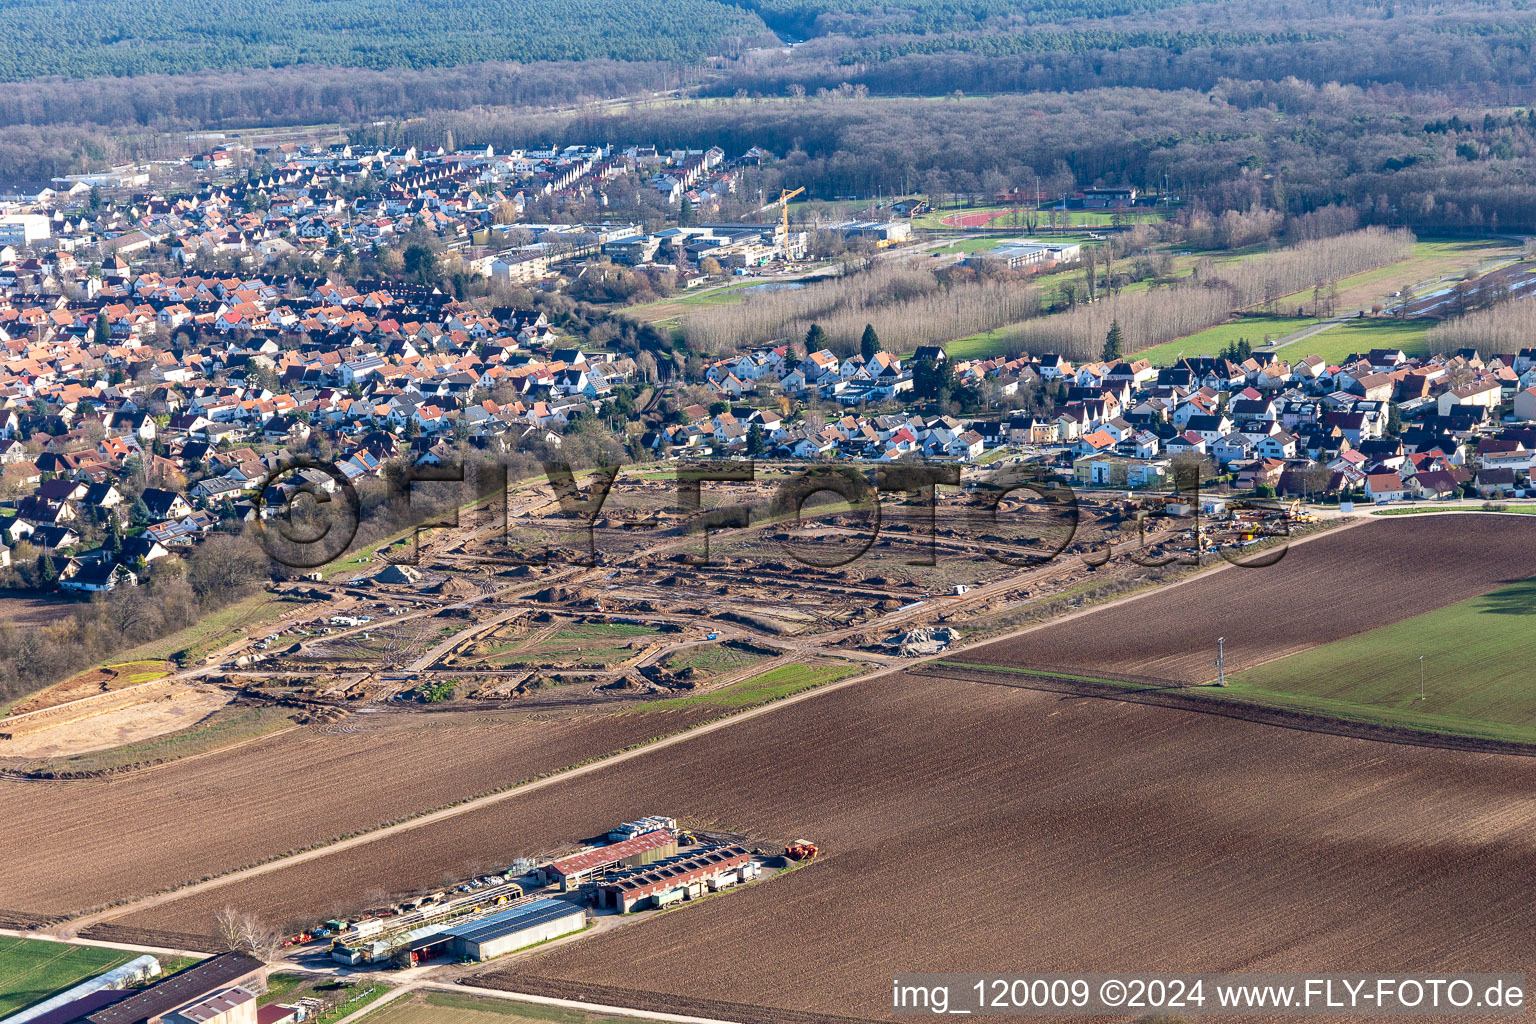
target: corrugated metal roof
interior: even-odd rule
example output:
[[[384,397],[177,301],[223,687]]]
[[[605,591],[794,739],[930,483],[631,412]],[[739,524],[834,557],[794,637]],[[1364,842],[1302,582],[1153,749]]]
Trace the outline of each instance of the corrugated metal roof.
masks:
[[[561,875],[575,875],[622,860],[626,858],[654,850],[676,842],[677,834],[669,830],[659,830],[606,846],[587,851],[554,861],[549,869]]]
[[[160,1016],[187,1002],[228,986],[264,968],[262,962],[243,953],[229,952],[192,966],[121,1002],[91,1014],[88,1019],[96,1024],[137,1024],[154,1016]]]
[[[711,847],[691,854],[639,868],[604,885],[606,891],[630,895],[644,895],[697,881],[709,876],[738,868],[751,860],[751,855],[745,848],[732,844]]]
[[[225,1013],[238,1006],[255,999],[254,995],[241,987],[234,987],[209,997],[197,1003],[177,1011],[180,1015],[194,1021],[206,1021]]]
[[[582,908],[568,901],[553,899],[541,900],[467,924],[462,927],[443,932],[444,936],[457,938],[468,942],[481,943],[574,914],[584,913]]]

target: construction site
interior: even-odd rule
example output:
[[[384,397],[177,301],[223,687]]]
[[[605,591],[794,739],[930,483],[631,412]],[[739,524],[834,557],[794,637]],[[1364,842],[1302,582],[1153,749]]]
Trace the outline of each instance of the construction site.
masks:
[[[342,728],[358,715],[497,708],[528,712],[610,708],[722,691],[769,670],[795,665],[865,671],[966,643],[1217,560],[1316,522],[1297,505],[1078,495],[1040,488],[1006,470],[969,470],[960,485],[882,491],[776,465],[747,479],[680,484],[673,474],[625,470],[604,489],[596,477],[581,481],[574,496],[531,483],[462,508],[453,525],[423,529],[320,573],[305,573],[269,588],[284,614],[190,663],[155,662],[69,681],[12,714],[0,742],[0,767],[11,774],[59,775],[54,759],[184,729],[214,712],[264,708],[302,725]]]

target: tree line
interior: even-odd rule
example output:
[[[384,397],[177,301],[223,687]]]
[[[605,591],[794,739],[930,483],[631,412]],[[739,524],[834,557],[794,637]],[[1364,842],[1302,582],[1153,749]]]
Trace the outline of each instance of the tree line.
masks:
[[[369,127],[358,131],[360,142],[385,133],[419,143],[440,141],[445,131],[508,148],[530,147],[552,138],[579,140],[651,140],[667,148],[705,148],[716,143],[732,154],[760,145],[779,157],[758,178],[766,190],[804,185],[813,198],[925,194],[939,201],[954,195],[990,195],[1036,188],[1050,196],[1092,183],[1130,185],[1203,203],[1213,212],[1267,208],[1290,218],[1329,206],[1351,209],[1357,223],[1409,227],[1421,233],[1536,231],[1536,120],[1525,107],[1490,119],[1491,108],[1463,105],[1446,95],[1289,81],[1229,83],[1207,93],[1119,89],[995,96],[944,101],[852,96],[717,100],[713,102],[551,112],[491,108],[438,114],[431,124]],[[1441,131],[1437,122],[1460,115],[1458,127]]]
[[[1078,306],[1062,314],[1025,321],[1000,332],[999,341],[1007,352],[1055,352],[1077,359],[1099,359],[1112,329],[1119,340],[1119,350],[1126,355],[1181,338],[1228,320],[1234,311],[1257,308],[1280,313],[1280,301],[1355,274],[1404,259],[1412,252],[1413,235],[1401,229],[1370,228],[1340,236],[1307,242],[1226,265],[1203,259],[1188,279],[1174,286],[1114,294],[1102,301]]]
[[[1462,348],[1475,348],[1486,358],[1492,354],[1517,353],[1524,349],[1536,347],[1536,306],[1527,293],[1470,313],[1450,319],[1432,327],[1427,335],[1430,349],[1437,352],[1447,352]]]
[[[985,331],[1038,314],[1040,305],[1039,289],[1026,283],[1025,275],[1002,273],[988,276],[960,266],[941,273],[880,260],[869,268],[796,287],[757,291],[737,305],[705,307],[682,318],[682,336],[691,350],[707,356],[726,354],[806,335],[815,324],[824,347],[843,357],[858,351],[868,325],[890,352],[903,352],[941,340]]]

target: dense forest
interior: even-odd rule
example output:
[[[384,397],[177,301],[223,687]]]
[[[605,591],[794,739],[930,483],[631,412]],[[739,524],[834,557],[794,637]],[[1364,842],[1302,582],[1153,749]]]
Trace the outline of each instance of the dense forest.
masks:
[[[733,154],[759,144],[781,157],[758,184],[766,188],[806,186],[811,196],[988,193],[1038,186],[1049,195],[1096,181],[1162,189],[1217,212],[1261,206],[1294,215],[1332,205],[1353,207],[1360,223],[1410,227],[1422,233],[1471,230],[1536,230],[1536,113],[1525,109],[1494,111],[1461,105],[1437,93],[1311,84],[1295,81],[1227,83],[1209,92],[1120,89],[931,100],[862,97],[848,92],[798,100],[742,100],[562,113],[480,110],[363,130],[360,141],[434,143],[447,131],[505,148],[532,145],[551,138],[648,140],[667,147],[720,145]]]
[[[857,4],[865,14],[825,14],[814,19],[815,37],[786,56],[754,55],[731,82],[714,86],[776,95],[795,84],[812,91],[846,82],[878,94],[1060,90],[1122,85],[1158,88],[1211,88],[1224,78],[1277,80],[1293,75],[1314,83],[1381,84],[1458,89],[1492,85],[1507,101],[1529,96],[1536,13],[1523,3],[1487,0],[1458,4],[1452,9],[1433,3],[1339,3],[1334,0],[1233,0],[1221,3],[1141,4],[1115,2],[1031,5],[1010,11],[1002,3],[913,3],[911,18],[890,17],[890,10]]]
[[[602,57],[646,61],[693,61],[726,45],[740,46],[769,36],[760,18],[738,7],[713,0],[443,0],[431,4],[401,0],[106,0],[10,0],[1,8],[8,44],[0,49],[0,80],[12,81],[52,75],[79,78],[183,72],[226,68],[321,64],[378,69],[440,67],[495,60],[579,60]]]
[[[74,80],[241,69],[279,70],[296,65],[405,70],[404,86],[427,97],[433,77],[413,82],[408,72],[500,62],[615,60],[673,64],[678,80],[701,80],[716,94],[782,95],[788,88],[834,88],[843,82],[881,94],[1058,90],[1113,86],[1209,89],[1225,78],[1279,80],[1291,74],[1308,81],[1457,89],[1495,84],[1509,102],[1525,98],[1532,84],[1536,13],[1524,0],[1469,0],[1450,10],[1432,0],[1349,3],[1329,0],[910,0],[893,6],[874,0],[679,0],[445,0],[434,5],[397,0],[135,0],[13,0],[3,6],[8,45],[0,53],[0,81]],[[395,88],[374,78],[328,79],[333,99],[359,117],[394,113]],[[489,67],[455,88],[460,102],[500,104],[524,101]],[[790,49],[778,46],[770,28],[807,42]],[[263,73],[244,77],[246,88],[267,87]],[[259,116],[253,111],[225,110],[219,117]],[[718,58],[706,77],[702,58]],[[131,120],[146,124],[146,111],[138,109]],[[101,116],[59,118],[102,122]]]
[[[868,36],[897,33],[922,35],[972,30],[999,30],[1015,25],[1034,25],[1076,20],[1099,19],[1182,6],[1190,0],[1035,0],[1023,3],[1012,0],[905,0],[899,3],[881,3],[870,0],[736,0],[741,6],[758,14],[776,31],[803,38],[831,35]]]
[[[1342,0],[901,0],[682,0],[607,0],[408,3],[403,0],[209,0],[153,0],[127,5],[96,0],[13,0],[4,12],[11,44],[0,57],[0,77],[21,79],[0,92],[0,180],[38,180],[122,160],[181,156],[184,130],[341,122],[363,143],[438,145],[447,137],[511,148],[566,142],[653,142],[664,147],[766,148],[779,158],[750,180],[751,192],[804,185],[809,197],[986,194],[1037,186],[1050,195],[1091,183],[1131,184],[1180,197],[1196,215],[1265,209],[1288,221],[1322,207],[1346,210],[1357,226],[1405,226],[1421,233],[1536,231],[1535,7],[1520,0],[1471,0],[1449,10],[1429,0],[1346,2]],[[809,37],[802,46],[773,46],[769,27],[789,38]]]

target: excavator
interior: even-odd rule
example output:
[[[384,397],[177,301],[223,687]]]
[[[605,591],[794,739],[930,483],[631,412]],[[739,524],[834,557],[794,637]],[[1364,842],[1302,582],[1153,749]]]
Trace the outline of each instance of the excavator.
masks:
[[[1315,514],[1302,508],[1300,499],[1294,499],[1286,509],[1287,520],[1298,523],[1314,523],[1318,521]]]

